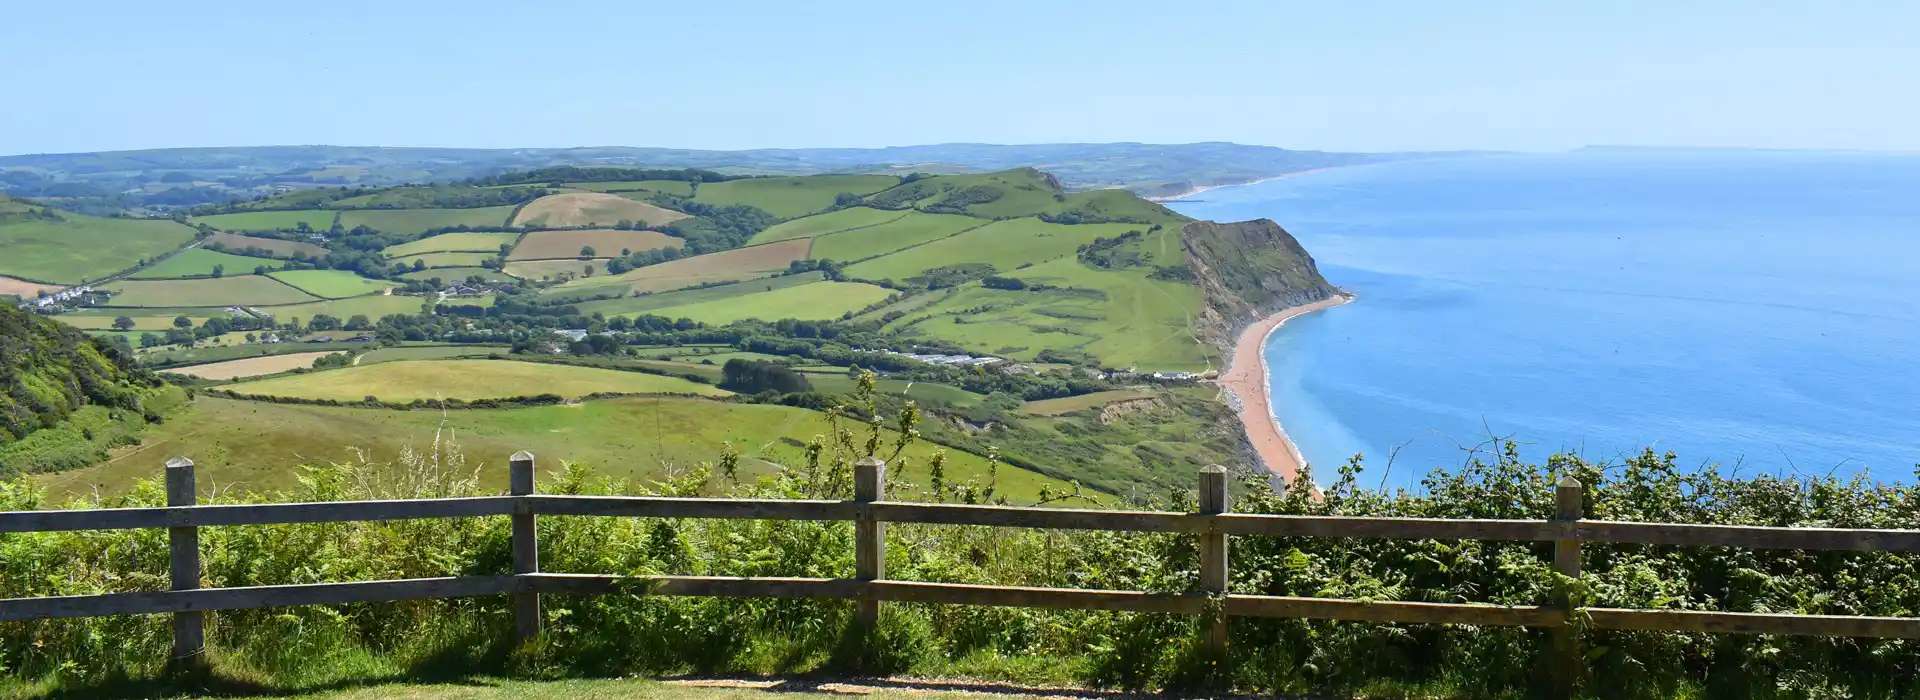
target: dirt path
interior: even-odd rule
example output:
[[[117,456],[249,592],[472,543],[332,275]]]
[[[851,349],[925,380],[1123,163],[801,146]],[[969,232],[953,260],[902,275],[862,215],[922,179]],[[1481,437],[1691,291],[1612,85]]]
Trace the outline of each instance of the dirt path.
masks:
[[[1246,433],[1264,466],[1277,478],[1289,482],[1294,480],[1305,460],[1273,414],[1268,393],[1268,372],[1262,351],[1267,337],[1290,319],[1350,302],[1352,296],[1338,296],[1320,302],[1286,309],[1246,328],[1236,341],[1229,367],[1219,381],[1240,416]]]

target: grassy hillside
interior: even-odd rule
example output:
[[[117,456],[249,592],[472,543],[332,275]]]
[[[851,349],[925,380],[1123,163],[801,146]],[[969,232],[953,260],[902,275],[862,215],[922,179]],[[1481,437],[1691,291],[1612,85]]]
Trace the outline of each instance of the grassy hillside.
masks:
[[[822,273],[812,272],[749,280],[707,287],[621,297],[622,298],[581,302],[574,305],[581,314],[599,313],[609,316],[633,316],[669,307],[684,306],[789,288],[821,281],[824,277]]]
[[[666,209],[644,202],[604,193],[567,193],[548,196],[524,205],[513,219],[514,225],[556,228],[560,227],[589,226],[611,227],[623,221],[653,227],[663,226],[678,220],[688,218],[686,214]]]
[[[273,257],[282,258],[291,258],[297,255],[312,257],[319,257],[326,254],[326,249],[314,243],[247,236],[221,231],[211,235],[202,243],[203,247],[214,248],[223,248],[233,252],[264,251]]]
[[[659,193],[684,197],[693,196],[693,183],[680,180],[629,180],[627,181],[593,182],[570,182],[561,184],[563,188],[608,193],[640,192],[645,193]]]
[[[910,212],[876,225],[843,230],[815,237],[810,256],[814,259],[848,262],[859,261],[931,242],[968,230],[993,225],[990,221],[958,215]]]
[[[394,258],[392,262],[412,267],[417,263],[423,264],[428,268],[478,268],[484,263],[497,257],[497,252],[491,253],[463,252],[431,253]]]
[[[65,212],[9,199],[0,201],[0,251],[0,274],[34,282],[72,284],[94,280],[134,267],[143,261],[180,247],[193,240],[196,231],[172,221],[105,218]]]
[[[249,274],[244,276],[185,280],[123,280],[104,285],[104,289],[114,292],[110,304],[115,307],[218,307],[234,305],[261,305],[292,304],[313,301],[315,297],[271,278]]]
[[[73,454],[70,436],[45,430],[58,428],[78,412],[87,409],[94,419],[133,426],[145,423],[143,399],[155,391],[151,381],[133,367],[131,358],[95,344],[86,333],[5,305],[0,307],[0,477],[10,477],[26,471],[74,467],[87,463],[88,454]]]
[[[686,244],[684,240],[655,231],[641,230],[583,229],[582,230],[542,231],[527,234],[508,256],[510,260],[550,259],[579,257],[583,248],[591,247],[594,252],[590,257],[609,257],[621,255],[623,250],[635,252],[665,248],[680,248]]]
[[[368,279],[343,270],[291,270],[270,272],[269,277],[318,297],[329,299],[339,299],[377,293],[394,285],[388,282]]]
[[[694,197],[696,201],[719,206],[737,204],[754,206],[783,219],[797,218],[822,211],[833,205],[838,194],[865,195],[891,187],[899,182],[898,178],[881,175],[819,175],[810,177],[756,178],[700,184]]]
[[[431,229],[447,228],[459,226],[478,227],[503,227],[513,210],[511,206],[489,207],[462,209],[359,210],[340,212],[340,222],[343,228],[350,229],[364,225],[382,232],[409,235],[416,235]]]
[[[705,283],[734,281],[764,276],[787,268],[791,262],[807,258],[810,242],[802,238],[685,258],[640,268],[618,275],[603,275],[568,283],[553,290],[556,296],[564,296],[567,292],[588,291],[598,294],[669,291]]]
[[[1065,225],[1048,223],[1035,219],[1022,218],[996,222],[953,236],[854,265],[847,269],[847,275],[854,278],[908,280],[930,269],[966,263],[991,265],[997,272],[1012,273],[1024,266],[1073,255],[1078,247],[1093,242],[1095,238],[1119,236],[1129,231],[1144,230],[1144,226],[1132,224]]]
[[[194,217],[188,221],[195,224],[205,224],[225,231],[268,231],[297,229],[303,224],[313,231],[327,231],[334,223],[337,212],[328,210],[295,210],[291,211],[266,211],[233,213]]]
[[[823,281],[781,289],[771,289],[728,298],[654,309],[646,313],[673,318],[687,318],[714,325],[724,325],[740,320],[754,318],[770,321],[789,318],[805,320],[830,320],[886,299],[895,293],[888,289],[866,284]],[[742,286],[749,288],[755,286],[750,283]]]
[[[225,275],[241,275],[252,274],[255,268],[262,266],[277,268],[280,263],[275,260],[237,255],[195,248],[182,251],[154,264],[141,269],[129,276],[133,279],[171,279],[213,276],[216,266]]]
[[[448,252],[473,252],[497,254],[502,245],[511,245],[519,238],[519,234],[513,233],[460,232],[435,235],[383,249],[382,253],[391,258],[411,256],[427,253]]]
[[[510,361],[476,360],[388,362],[238,384],[226,388],[244,394],[355,402],[369,396],[392,402],[406,402],[421,399],[451,399],[470,400],[551,394],[573,397],[596,393],[636,393],[726,395],[724,390],[676,378],[614,370]]]
[[[902,218],[906,212],[860,207],[850,207],[834,211],[790,220],[771,227],[754,236],[748,243],[752,245],[796,238],[811,238],[833,232],[872,226]]]

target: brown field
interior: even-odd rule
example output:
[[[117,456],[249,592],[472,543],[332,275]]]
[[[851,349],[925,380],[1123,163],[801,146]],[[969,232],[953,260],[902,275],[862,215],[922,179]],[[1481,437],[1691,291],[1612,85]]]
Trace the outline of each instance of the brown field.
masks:
[[[606,258],[619,255],[623,249],[635,252],[669,247],[681,248],[686,241],[656,231],[640,230],[585,229],[581,230],[545,231],[527,234],[511,252],[509,260],[559,259],[577,257],[583,246],[591,246],[595,252],[594,257]]]
[[[42,290],[50,293],[64,288],[64,285],[51,285],[25,281],[9,277],[0,276],[0,295],[15,295],[27,300],[36,299]]]
[[[298,253],[314,257],[324,256],[327,251],[324,247],[311,243],[254,237],[224,232],[216,232],[207,239],[206,243],[218,243],[235,252],[243,251],[249,248],[260,248],[268,251],[276,257],[291,257]]]
[[[163,370],[162,373],[175,374],[213,380],[222,380],[269,375],[300,368],[311,367],[314,360],[336,353],[332,352],[308,352],[250,358]]]
[[[612,226],[623,220],[642,222],[649,226],[661,226],[689,216],[685,214],[611,194],[582,192],[551,195],[526,204],[514,218],[513,225],[527,225],[551,227],[590,226]]]
[[[563,285],[555,289],[562,291],[629,285],[630,292],[656,292],[682,288],[708,282],[741,280],[762,277],[787,268],[792,261],[805,259],[811,247],[811,239],[792,239],[773,243],[712,253],[645,267],[614,276],[596,276]]]

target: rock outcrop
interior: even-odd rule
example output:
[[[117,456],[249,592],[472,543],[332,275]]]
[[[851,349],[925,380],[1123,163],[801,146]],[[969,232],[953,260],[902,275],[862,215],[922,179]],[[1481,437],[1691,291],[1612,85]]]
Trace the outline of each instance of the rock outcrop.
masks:
[[[1293,236],[1272,220],[1263,219],[1232,223],[1197,221],[1182,226],[1182,241],[1190,265],[1204,291],[1206,304],[1196,325],[1201,337],[1231,356],[1234,341],[1247,326],[1283,309],[1327,299],[1343,292],[1323,279],[1314,260]]]

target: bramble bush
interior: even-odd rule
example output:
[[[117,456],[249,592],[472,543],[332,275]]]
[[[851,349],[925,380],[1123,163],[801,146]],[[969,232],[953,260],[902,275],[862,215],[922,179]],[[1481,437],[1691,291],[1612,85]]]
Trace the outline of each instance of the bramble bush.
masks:
[[[851,602],[653,597],[638,584],[625,594],[591,597],[546,596],[546,635],[533,646],[514,648],[509,602],[501,597],[219,612],[208,615],[216,673],[285,692],[369,679],[505,673],[535,677],[628,674],[908,673],[1148,689],[1218,688],[1282,694],[1436,694],[1448,697],[1535,697],[1549,693],[1547,631],[1509,628],[1234,619],[1229,658],[1214,666],[1198,653],[1195,619],[1168,615],[890,604],[878,631],[855,634]],[[1545,604],[1562,594],[1605,607],[1908,616],[1920,605],[1920,570],[1913,555],[1588,544],[1583,575],[1575,582],[1553,573],[1549,543],[1240,537],[1233,540],[1232,583],[1235,593],[1416,601]],[[1712,467],[1683,473],[1672,456],[1646,452],[1613,465],[1563,455],[1528,464],[1510,444],[1424,478],[1421,492],[1364,489],[1360,458],[1343,465],[1325,489],[1276,492],[1247,472],[1236,487],[1235,512],[1447,518],[1548,518],[1554,479],[1569,473],[1587,484],[1588,518],[1669,522],[1912,529],[1920,526],[1920,492],[1913,487],[1834,479],[1733,478]],[[1914,641],[1581,631],[1589,665],[1581,693],[1596,697],[1906,698],[1920,696],[1920,649]],[[494,518],[202,528],[205,586],[218,587],[509,573],[509,522]],[[906,580],[1175,592],[1196,591],[1198,556],[1193,536],[894,524],[889,530],[888,575]],[[846,577],[853,571],[851,523],[559,517],[540,518],[542,565],[547,571],[647,575]],[[889,499],[1004,503],[991,482],[946,480],[942,457],[915,464],[899,459],[919,417],[911,406],[888,418],[877,414],[866,377],[866,404],[832,411],[832,431],[809,442],[804,462],[752,481],[742,480],[732,452],[650,484],[609,481],[569,464],[542,477],[541,493],[839,499],[851,496],[851,463],[874,454],[928,486],[920,492],[888,491]],[[0,693],[106,692],[124,678],[162,678],[170,631],[164,615],[0,623]],[[25,597],[166,588],[167,536],[160,530],[0,534],[0,596]],[[399,473],[357,462],[309,467],[295,492],[243,497],[216,490],[210,503],[480,496],[475,474],[453,442],[436,437],[429,449],[402,454]],[[47,507],[44,495],[23,481],[0,486],[0,511]],[[154,506],[165,502],[158,482],[145,482],[124,497],[71,505],[82,507]],[[1140,502],[1115,505],[1191,511],[1194,494],[1178,490]],[[1049,493],[1046,500],[1094,500],[1081,493]]]

